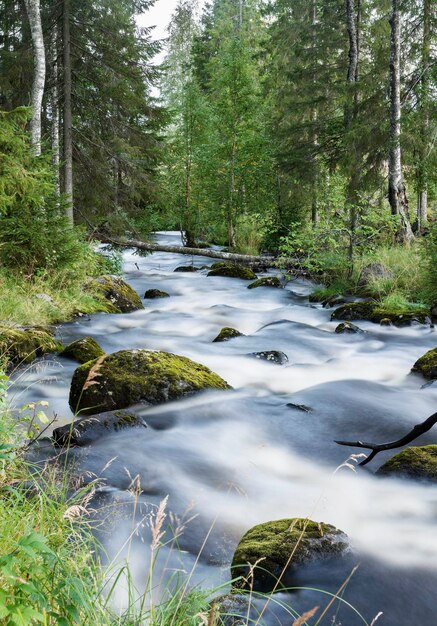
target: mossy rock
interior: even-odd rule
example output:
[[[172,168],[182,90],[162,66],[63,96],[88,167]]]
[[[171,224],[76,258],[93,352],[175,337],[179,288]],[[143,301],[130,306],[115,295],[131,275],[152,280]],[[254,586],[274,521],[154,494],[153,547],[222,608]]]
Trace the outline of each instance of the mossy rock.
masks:
[[[209,273],[208,271],[208,276],[215,276],[237,278],[244,280],[256,280],[257,278],[256,274],[249,268],[233,264],[226,264],[226,263],[222,265],[214,264],[213,268]]]
[[[257,279],[256,281],[248,285],[248,289],[255,289],[261,287],[280,288],[284,287],[283,286],[280,279],[276,276],[268,276],[270,277],[265,277]]]
[[[121,411],[108,412],[76,420],[71,424],[65,425],[54,430],[52,436],[52,440],[56,446],[64,447],[89,445],[95,441],[112,433],[120,431],[129,428],[148,428],[143,419],[131,412],[119,410]]]
[[[356,320],[368,320],[372,321],[375,305],[375,301],[367,301],[363,302],[357,302],[344,304],[340,306],[332,313],[331,318],[332,321],[339,320],[351,321]]]
[[[395,476],[437,482],[437,445],[429,445],[420,447],[410,447],[400,452],[389,459],[377,472],[378,475],[385,476]]]
[[[358,334],[366,332],[364,331],[354,324],[350,322],[343,322],[338,325],[335,330],[336,335],[337,334]]]
[[[151,289],[147,291],[146,291],[144,295],[145,300],[146,299],[155,299],[166,298],[170,297],[168,293],[160,290],[158,289]]]
[[[244,336],[241,332],[233,328],[229,327],[224,327],[220,332],[217,337],[212,341],[215,342],[225,342],[237,337]]]
[[[412,308],[387,309],[373,301],[360,302],[350,303],[339,306],[333,313],[331,317],[331,321],[340,320],[350,321],[359,320],[367,320],[376,323],[381,323],[383,320],[386,325],[388,320],[395,326],[407,326],[414,322],[424,323],[429,323],[429,312],[421,308],[414,309]]]
[[[200,270],[201,269],[191,265],[189,266],[180,266],[175,269],[174,272],[179,273],[194,273],[200,271]]]
[[[238,545],[233,558],[231,568],[232,577],[246,577],[250,568],[260,561],[254,572],[254,588],[267,587],[274,584],[278,576],[282,574],[285,568],[292,570],[298,566],[317,560],[343,555],[349,548],[347,537],[343,532],[330,525],[300,518],[294,518],[269,522],[258,525],[249,530],[243,537]],[[244,587],[249,583],[245,581],[237,584]],[[291,554],[292,558],[289,564]]]
[[[142,309],[144,308],[140,298],[134,289],[119,277],[110,275],[89,280],[85,286],[86,290],[99,296],[103,299],[107,301],[107,311],[113,313],[127,313]]]
[[[272,351],[264,351],[252,353],[251,352],[248,356],[274,364],[281,365],[286,364],[289,360],[287,356],[284,352],[274,350]]]
[[[62,349],[62,345],[56,341],[52,333],[49,329],[42,327],[33,327],[13,326],[5,324],[0,324],[0,358],[5,361],[9,367],[32,362],[35,358],[40,357],[47,353],[56,352]]]
[[[96,359],[104,355],[105,353],[96,341],[91,337],[85,337],[69,344],[64,348],[60,354],[60,356],[71,359],[83,364]]]
[[[435,348],[430,350],[417,361],[413,367],[411,371],[422,374],[426,379],[431,380],[437,380],[437,348]]]
[[[91,415],[99,411],[108,411],[126,408],[139,403],[155,405],[174,400],[208,388],[221,389],[230,389],[229,385],[219,376],[206,367],[187,358],[165,352],[145,350],[127,350],[108,355],[83,365],[74,372],[70,390],[69,402],[73,413],[80,412],[84,415]]]

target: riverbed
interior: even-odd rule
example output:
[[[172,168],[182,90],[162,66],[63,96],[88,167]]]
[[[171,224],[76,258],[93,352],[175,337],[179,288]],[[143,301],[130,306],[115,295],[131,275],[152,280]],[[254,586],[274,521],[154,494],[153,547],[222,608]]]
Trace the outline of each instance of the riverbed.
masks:
[[[212,264],[212,259],[165,253],[138,256],[130,249],[124,253],[124,278],[142,297],[146,290],[156,288],[169,292],[170,298],[143,301],[146,309],[123,315],[98,314],[58,327],[58,338],[65,343],[90,335],[108,352],[140,348],[163,350],[188,357],[211,368],[233,387],[232,391],[206,393],[166,405],[140,410],[148,428],[116,432],[75,453],[76,470],[101,479],[101,491],[96,503],[105,525],[98,532],[112,560],[128,559],[138,588],[146,581],[150,556],[148,517],[167,495],[167,513],[173,527],[182,527],[175,550],[174,541],[162,550],[157,564],[165,581],[177,571],[191,583],[211,588],[229,581],[229,566],[237,542],[252,525],[281,518],[304,517],[333,524],[349,535],[352,545],[351,566],[359,565],[342,596],[363,615],[364,621],[349,606],[335,604],[329,615],[345,626],[368,623],[381,611],[377,626],[435,626],[437,622],[437,488],[403,480],[377,478],[373,472],[392,454],[380,454],[367,468],[354,470],[355,460],[340,468],[354,450],[340,447],[333,440],[345,439],[381,442],[398,438],[437,410],[437,388],[409,372],[417,359],[437,344],[437,332],[426,324],[397,329],[359,321],[363,334],[337,335],[330,311],[307,301],[314,284],[301,278],[290,281],[284,289],[263,288],[248,290],[245,280],[206,276],[207,272],[173,273],[176,266],[192,264],[199,268]],[[17,407],[34,400],[47,400],[60,425],[74,419],[68,405],[69,386],[76,364],[60,357],[42,360],[18,376],[12,392]],[[301,612],[329,601],[316,590],[303,589],[277,595],[279,600]],[[298,585],[336,592],[341,579],[315,567]],[[272,350],[284,351],[290,361],[283,366],[252,358],[251,353]],[[290,614],[278,605],[267,610],[265,624],[291,625]],[[236,328],[245,335],[221,344],[212,341],[225,325]],[[158,242],[180,245],[179,233],[157,233]],[[436,442],[437,433],[432,431],[416,441],[417,445]]]

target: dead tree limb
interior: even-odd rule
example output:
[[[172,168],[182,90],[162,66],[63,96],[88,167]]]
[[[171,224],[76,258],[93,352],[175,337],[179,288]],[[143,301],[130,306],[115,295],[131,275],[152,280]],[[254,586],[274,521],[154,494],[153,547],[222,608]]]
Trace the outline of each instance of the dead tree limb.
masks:
[[[365,466],[380,452],[397,448],[402,447],[410,443],[416,439],[421,435],[429,431],[437,422],[437,414],[436,412],[422,423],[417,425],[405,436],[397,441],[380,444],[369,443],[358,441],[354,442],[346,441],[336,441],[337,444],[344,446],[362,448],[372,450],[371,454],[362,462],[358,465]]]
[[[280,259],[273,256],[257,256],[240,254],[225,252],[209,249],[184,247],[180,246],[164,245],[146,242],[138,240],[129,240],[114,238],[104,238],[103,243],[108,243],[127,248],[135,248],[152,252],[161,252],[174,253],[192,256],[201,256],[216,259],[240,263],[251,266],[260,266],[268,268],[278,266],[291,268],[299,266],[294,259]]]

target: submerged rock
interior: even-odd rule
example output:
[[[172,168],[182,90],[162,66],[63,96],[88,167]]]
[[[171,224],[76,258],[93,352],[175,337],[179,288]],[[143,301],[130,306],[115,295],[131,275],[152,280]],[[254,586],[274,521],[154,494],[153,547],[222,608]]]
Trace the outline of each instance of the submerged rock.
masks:
[[[247,576],[252,566],[259,562],[259,566],[255,567],[253,575],[255,588],[270,588],[274,585],[277,578],[286,569],[292,570],[298,566],[335,556],[340,556],[347,552],[349,547],[347,536],[341,531],[330,525],[300,518],[295,518],[269,522],[255,526],[245,534],[238,545],[234,555],[231,567],[232,577]],[[238,584],[243,587],[248,587],[248,582],[244,580]]]
[[[146,299],[154,299],[165,298],[170,297],[168,293],[160,290],[158,289],[151,289],[147,291],[146,291],[144,295],[145,300]]]
[[[394,326],[406,326],[416,322],[425,324],[430,322],[429,313],[425,310],[421,308],[413,309],[387,309],[373,301],[364,301],[345,304],[337,308],[333,313],[331,317],[331,321],[340,320],[350,321],[359,320],[367,320],[376,323],[380,323],[384,321],[385,326],[389,320]]]
[[[81,364],[83,364],[89,361],[94,360],[106,354],[96,341],[91,337],[85,337],[69,344],[64,348],[60,354],[63,357],[75,360]]]
[[[248,356],[261,360],[276,364],[282,365],[289,362],[288,356],[284,353],[280,351],[261,351],[263,352],[250,353]]]
[[[417,361],[411,371],[422,374],[426,379],[431,380],[437,380],[437,348],[435,348],[430,350]]]
[[[257,279],[256,281],[248,285],[248,289],[253,289],[261,287],[282,288],[283,286],[280,279],[276,276],[268,276],[270,277],[265,277]]]
[[[364,331],[354,324],[350,322],[345,322],[338,325],[335,330],[335,333],[340,334],[354,334],[362,333],[366,332]]]
[[[245,280],[256,280],[257,278],[256,274],[249,268],[233,264],[227,263],[222,264],[213,264],[211,271],[208,272],[208,276],[216,276],[237,278]]]
[[[98,294],[108,302],[107,308],[108,312],[117,313],[126,313],[145,308],[144,307],[139,296],[127,283],[117,276],[111,276],[107,275],[96,279],[90,279],[85,286],[86,290]]]
[[[73,413],[80,412],[85,415],[91,415],[99,411],[108,411],[126,408],[138,403],[155,405],[180,398],[207,388],[230,389],[229,385],[219,376],[206,367],[187,358],[165,352],[145,350],[126,350],[101,357],[95,361],[87,363],[76,369],[71,384],[69,402]]]
[[[420,447],[410,447],[400,452],[389,459],[377,472],[378,475],[385,476],[395,476],[437,482],[437,445],[429,445]]]
[[[347,302],[346,298],[340,294],[333,294],[328,291],[330,290],[321,289],[317,289],[309,295],[309,302],[314,303],[321,303],[325,309],[327,308],[343,304]]]
[[[229,327],[224,327],[220,332],[217,337],[212,341],[215,342],[225,342],[237,337],[244,336],[241,332],[233,328]]]
[[[76,420],[72,424],[68,424],[53,430],[52,439],[55,445],[64,447],[71,446],[85,446],[111,433],[130,428],[140,427],[147,428],[145,421],[140,417],[128,411],[117,411],[113,412],[108,412]]]
[[[174,272],[189,273],[197,272],[201,269],[191,265],[189,266],[180,266],[175,269]]]
[[[53,333],[49,329],[42,327],[34,327],[16,326],[4,324],[0,324],[0,354],[9,365],[17,365],[32,362],[35,358],[40,357],[47,353],[56,352],[62,349],[62,345],[55,340]]]

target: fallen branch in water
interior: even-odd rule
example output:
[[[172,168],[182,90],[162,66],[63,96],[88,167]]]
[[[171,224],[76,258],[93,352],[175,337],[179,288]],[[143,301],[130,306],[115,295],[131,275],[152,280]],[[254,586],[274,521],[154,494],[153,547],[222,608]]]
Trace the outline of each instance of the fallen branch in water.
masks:
[[[380,444],[369,443],[358,441],[354,442],[346,441],[336,441],[337,444],[343,446],[354,447],[372,450],[371,454],[362,462],[358,465],[365,466],[380,452],[402,447],[410,443],[416,439],[421,435],[429,431],[437,422],[437,414],[436,412],[422,423],[417,425],[405,436],[397,441]]]
[[[272,256],[259,256],[239,254],[219,251],[206,248],[193,248],[181,246],[164,245],[146,242],[138,240],[130,240],[114,238],[105,238],[102,242],[128,248],[135,248],[152,252],[161,252],[174,253],[192,256],[199,256],[245,264],[251,266],[260,266],[268,268],[281,266],[289,268],[298,267],[297,261],[290,259],[282,259]]]

